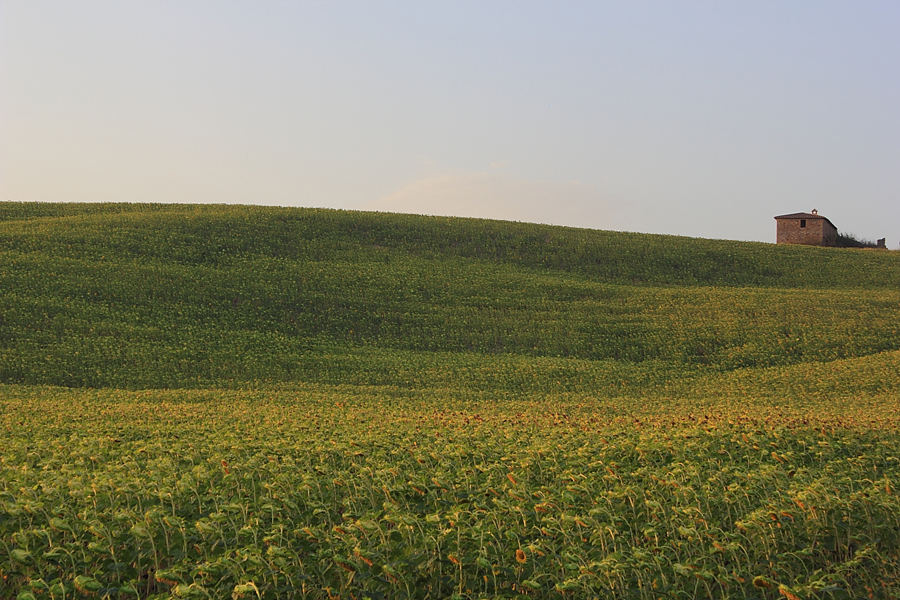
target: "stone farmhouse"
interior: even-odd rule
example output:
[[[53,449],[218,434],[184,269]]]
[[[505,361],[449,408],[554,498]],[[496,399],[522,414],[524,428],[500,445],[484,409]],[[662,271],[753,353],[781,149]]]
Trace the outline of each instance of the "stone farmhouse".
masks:
[[[787,214],[774,217],[777,223],[777,244],[798,244],[824,246],[836,246],[838,239],[837,229],[831,221],[818,213],[814,208],[811,213],[799,213]]]

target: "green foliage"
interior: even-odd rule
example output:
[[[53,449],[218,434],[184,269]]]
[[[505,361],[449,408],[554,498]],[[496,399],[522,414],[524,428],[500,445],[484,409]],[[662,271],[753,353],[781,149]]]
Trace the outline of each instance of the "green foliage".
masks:
[[[873,249],[877,248],[877,243],[869,240],[861,239],[850,233],[838,234],[836,243],[837,247],[846,248],[866,248]]]
[[[248,207],[0,204],[7,219],[0,224],[0,381],[94,387],[234,387],[296,381],[394,383],[406,363],[476,362],[485,355],[501,355],[531,371],[575,370],[605,382],[639,364],[644,371],[682,377],[698,368],[724,371],[851,358],[900,349],[898,318],[900,271],[895,254],[792,247],[593,231],[501,222],[317,210]],[[536,376],[524,389],[546,390],[553,374]],[[567,384],[584,390],[584,378]],[[548,360],[577,359],[578,364]]]

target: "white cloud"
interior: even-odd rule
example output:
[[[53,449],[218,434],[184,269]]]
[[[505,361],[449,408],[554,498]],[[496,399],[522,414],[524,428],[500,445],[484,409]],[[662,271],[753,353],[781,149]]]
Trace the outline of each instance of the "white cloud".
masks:
[[[400,190],[359,206],[362,210],[498,219],[611,230],[614,226],[609,203],[599,188],[593,185],[576,182],[560,183],[516,179],[498,172],[448,174],[415,180],[403,186]]]

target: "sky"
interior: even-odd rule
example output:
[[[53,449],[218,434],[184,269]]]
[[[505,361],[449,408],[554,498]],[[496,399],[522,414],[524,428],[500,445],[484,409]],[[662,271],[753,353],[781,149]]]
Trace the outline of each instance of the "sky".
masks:
[[[591,228],[775,242],[775,215],[817,209],[843,232],[872,240],[886,236],[889,249],[900,246],[900,3],[894,1],[528,1],[241,2],[226,0],[38,1],[0,0],[0,201],[219,203],[319,207],[481,217]]]

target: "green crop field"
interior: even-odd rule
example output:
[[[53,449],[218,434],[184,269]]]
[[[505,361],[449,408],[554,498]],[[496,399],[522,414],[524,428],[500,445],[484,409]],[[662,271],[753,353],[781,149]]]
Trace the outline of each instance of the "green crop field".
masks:
[[[123,598],[892,598],[900,596],[900,399],[900,252],[773,245],[576,229],[507,222],[323,210],[225,206],[0,203],[0,599]]]

